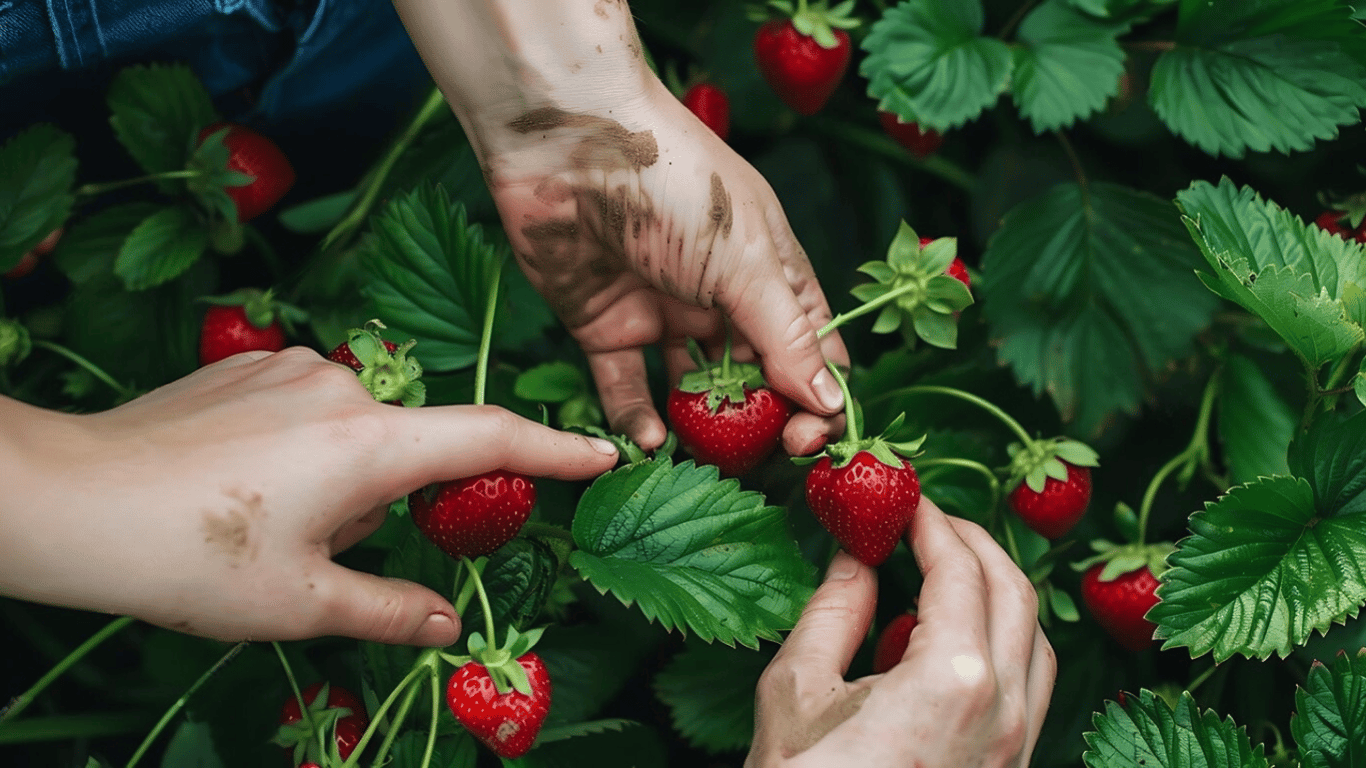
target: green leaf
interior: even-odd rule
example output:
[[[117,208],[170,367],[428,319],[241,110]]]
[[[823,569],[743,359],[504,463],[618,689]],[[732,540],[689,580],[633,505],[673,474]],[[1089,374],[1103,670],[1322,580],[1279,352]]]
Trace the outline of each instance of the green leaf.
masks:
[[[1288,459],[1290,473],[1305,478],[1314,492],[1316,513],[1321,517],[1354,516],[1366,515],[1366,412],[1360,412],[1343,420],[1335,415],[1320,417],[1310,429],[1291,444]]]
[[[669,707],[673,726],[692,745],[713,754],[746,749],[752,740],[754,727],[754,697],[759,678],[773,656],[772,649],[756,651],[693,642],[682,652],[674,656],[654,680],[654,688],[660,699]]]
[[[124,242],[138,225],[160,209],[155,204],[138,202],[107,208],[66,230],[53,253],[53,262],[74,283],[81,283],[103,274],[112,274],[117,256]]]
[[[163,208],[147,218],[132,231],[121,247],[115,261],[114,271],[130,291],[137,291],[159,285],[179,277],[199,259],[208,245],[208,230],[189,208],[182,207]]]
[[[223,768],[224,764],[213,743],[212,730],[209,724],[196,721],[186,718],[175,730],[166,746],[161,762],[162,768]]]
[[[490,555],[483,572],[482,580],[488,595],[496,626],[502,628],[511,625],[520,630],[525,630],[534,624],[554,586],[559,562],[546,543],[518,536]],[[483,612],[477,601],[472,601],[461,621],[468,627],[484,627]]]
[[[427,737],[426,724],[413,729],[414,718],[408,721],[411,729],[401,734],[393,743],[390,761],[385,764],[389,768],[421,768],[425,766],[438,766],[442,768],[476,768],[480,751],[480,747],[473,737],[462,728],[458,733],[439,735],[435,743],[430,763],[424,763],[423,759],[426,752]],[[428,696],[425,691],[419,694],[419,699],[425,700]]]
[[[1217,662],[1236,654],[1264,659],[1274,653],[1283,657],[1315,631],[1323,631],[1357,613],[1366,596],[1366,511],[1325,516],[1315,509],[1315,492],[1304,478],[1278,476],[1237,487],[1190,518],[1191,536],[1179,542],[1158,592],[1161,602],[1148,612],[1148,618],[1159,625],[1155,637],[1168,640],[1163,648],[1189,647],[1192,657],[1212,652]]]
[[[74,202],[72,191],[77,163],[74,154],[74,141],[70,135],[48,125],[37,125],[19,134],[0,147],[0,274],[12,269],[26,253],[64,223]]]
[[[1179,193],[1176,200],[1186,226],[1213,271],[1200,274],[1209,289],[1257,314],[1311,366],[1338,359],[1366,339],[1366,296],[1360,287],[1366,284],[1366,263],[1361,246],[1339,239],[1316,227],[1307,227],[1297,218],[1247,187],[1238,188],[1226,177],[1216,186],[1202,181]]]
[[[572,738],[614,731],[620,731],[626,728],[639,725],[636,721],[614,718],[554,726],[542,730],[536,740],[536,747]]]
[[[1126,708],[1113,701],[1107,701],[1105,712],[1094,714],[1092,722],[1093,730],[1084,735],[1088,749],[1082,756],[1087,768],[1116,768],[1120,766],[1143,766],[1147,768],[1193,768],[1197,766],[1226,766],[1230,768],[1268,768],[1263,745],[1252,746],[1244,728],[1236,725],[1231,718],[1221,720],[1213,710],[1201,711],[1189,693],[1184,691],[1173,709],[1151,691],[1144,688],[1138,696],[1130,696]]]
[[[1162,54],[1153,68],[1149,100],[1160,118],[1178,135],[1209,154],[1240,158],[1248,151],[1298,151],[1312,148],[1315,140],[1336,138],[1339,126],[1358,123],[1360,107],[1366,106],[1366,68],[1340,40],[1361,34],[1348,6],[1329,0],[1220,0],[1182,9],[1175,48]]]
[[[615,730],[603,730],[569,739],[553,741],[542,746],[538,745],[521,759],[502,759],[503,768],[581,768],[586,765],[595,768],[642,768],[669,765],[665,749],[655,730],[646,725]]]
[[[1062,416],[1086,434],[1100,429],[1114,411],[1136,412],[1147,382],[1162,374],[1173,360],[1189,354],[1195,334],[1206,326],[1219,304],[1191,274],[1200,257],[1182,231],[1174,206],[1151,195],[1111,184],[1094,183],[1086,189],[1066,183],[1013,208],[990,241],[982,263],[983,272],[993,277],[980,287],[980,298],[992,335],[1001,342],[997,357],[1012,367],[1017,379],[1038,394],[1049,392]]]
[[[423,366],[431,371],[448,371],[473,365],[477,354],[493,271],[501,268],[505,248],[487,242],[481,225],[468,224],[463,203],[453,202],[444,188],[424,185],[391,201],[371,222],[371,229],[362,242],[359,259],[366,278],[363,290],[374,316],[380,317],[398,335],[416,338]],[[535,316],[535,308],[545,304],[538,298],[518,297],[514,303],[511,295],[517,270],[507,270],[508,290],[503,295],[493,329],[495,340],[511,332],[510,323],[524,324],[516,316],[524,314]]]
[[[573,536],[580,549],[571,555],[571,564],[602,593],[610,592],[625,604],[636,604],[647,618],[670,630],[690,631],[703,640],[757,647],[759,638],[777,640],[780,631],[792,628],[812,590],[815,569],[800,556],[781,507],[766,506],[760,493],[742,491],[735,480],[719,480],[715,466],[698,467],[690,460],[673,467],[664,460],[626,466],[599,478],[582,496],[573,523]]]
[[[587,386],[586,377],[577,366],[563,361],[557,361],[540,365],[521,373],[517,378],[514,391],[516,396],[532,402],[563,402],[572,398],[584,391]]]
[[[140,167],[148,173],[160,173],[184,169],[197,143],[198,131],[219,119],[208,92],[187,65],[155,65],[126,67],[113,80],[107,98],[112,114],[109,121],[117,137]],[[173,185],[163,182],[158,185],[165,191],[170,191]]]
[[[1016,106],[1038,134],[1067,127],[1102,109],[1110,98],[1118,93],[1120,78],[1124,71],[1125,55],[1115,37],[1124,30],[1123,26],[1096,21],[1070,8],[1065,0],[1048,0],[1027,15],[1018,30],[1021,46],[1014,51],[1014,73],[1011,86]]]
[[[1008,87],[1013,64],[1010,49],[1001,40],[983,36],[984,18],[980,0],[947,3],[936,0],[908,0],[887,10],[871,29],[861,46],[869,54],[860,65],[860,74],[869,80],[868,95],[878,101],[880,109],[898,114],[902,120],[941,132],[964,124],[992,105]]]
[[[650,632],[642,632],[637,624],[609,624],[603,623],[553,628],[536,647],[536,652],[542,657],[555,687],[546,726],[578,724],[595,717],[638,672],[637,663],[652,650],[654,642]]]
[[[347,190],[297,204],[280,212],[278,216],[281,225],[292,232],[303,234],[315,234],[325,232],[337,223],[345,214],[356,200],[357,194],[356,190]]]
[[[1260,368],[1248,358],[1240,355],[1231,355],[1227,361],[1219,382],[1218,415],[1218,431],[1225,463],[1234,484],[1251,482],[1262,476],[1282,475],[1288,472],[1286,453],[1296,426],[1296,416],[1277,392]]]
[[[1070,4],[1079,11],[1101,18],[1117,21],[1127,21],[1144,19],[1174,4],[1177,0],[1070,0]]]
[[[1311,666],[1305,686],[1296,691],[1296,711],[1290,723],[1303,768],[1351,768],[1360,765],[1366,754],[1366,648],[1352,655],[1340,654],[1328,664],[1316,663]]]

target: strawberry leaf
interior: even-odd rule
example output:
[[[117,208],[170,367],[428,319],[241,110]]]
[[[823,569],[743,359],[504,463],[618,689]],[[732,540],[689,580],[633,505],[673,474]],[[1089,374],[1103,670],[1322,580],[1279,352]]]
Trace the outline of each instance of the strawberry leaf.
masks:
[[[773,648],[769,645],[758,651],[692,642],[681,652],[674,656],[655,678],[654,689],[660,700],[668,706],[673,727],[693,746],[712,754],[737,751],[747,748],[752,740],[754,727],[754,692],[760,676],[773,656]]]
[[[516,396],[529,401],[557,403],[566,401],[586,391],[588,384],[585,374],[575,365],[561,361],[557,361],[540,365],[523,372],[517,377],[514,390]]]
[[[488,595],[496,626],[526,629],[535,623],[554,587],[558,568],[558,560],[548,545],[536,540],[519,537],[512,540],[490,555],[481,577]],[[482,608],[477,601],[472,601],[462,617],[462,623],[469,627],[484,627]]]
[[[1155,637],[1168,640],[1164,647],[1187,647],[1194,657],[1211,651],[1218,662],[1237,654],[1264,659],[1273,653],[1283,656],[1312,635],[1357,614],[1366,594],[1366,457],[1349,453],[1361,446],[1364,417],[1318,428],[1306,435],[1297,454],[1314,463],[1309,478],[1282,476],[1267,478],[1234,489],[1190,518],[1191,536],[1179,542],[1158,592],[1161,601],[1147,616],[1159,626]]]
[[[1176,196],[1185,224],[1212,270],[1199,275],[1209,289],[1260,316],[1308,365],[1316,367],[1352,352],[1366,339],[1366,260],[1363,248],[1303,222],[1247,187],[1238,188],[1226,177],[1217,186],[1199,181]]]
[[[1315,140],[1336,138],[1339,126],[1358,123],[1360,107],[1366,106],[1366,68],[1359,59],[1360,25],[1351,20],[1351,8],[1335,0],[1219,0],[1206,3],[1182,3],[1175,48],[1162,54],[1152,70],[1149,100],[1159,117],[1179,136],[1209,154],[1241,158],[1248,152],[1296,151],[1312,149]]]
[[[538,735],[535,743],[537,747],[550,743],[572,738],[602,733],[620,731],[626,728],[641,725],[637,722],[625,719],[613,718],[562,725],[543,729]]]
[[[166,65],[134,66],[123,69],[112,81],[107,99],[111,112],[110,122],[118,139],[137,163],[148,173],[160,173],[184,169],[194,150],[199,130],[219,119],[208,92],[187,65]],[[157,183],[164,193],[174,190],[174,182],[162,181]]]
[[[1120,21],[1144,19],[1176,2],[1178,0],[1069,0],[1071,6],[1080,11],[1100,18]]]
[[[1014,50],[1014,72],[1011,85],[1015,103],[1022,116],[1028,119],[1037,134],[1068,127],[1102,109],[1110,98],[1118,93],[1120,78],[1124,71],[1125,54],[1115,37],[1126,29],[1124,25],[1099,22],[1080,13],[1068,6],[1066,0],[1050,0],[1038,6],[1025,17],[1019,29],[1020,46]]]
[[[653,650],[658,632],[642,631],[636,616],[622,612],[618,618],[630,619],[631,623],[598,623],[554,628],[536,648],[554,684],[554,692],[546,729],[556,725],[572,726],[597,716],[602,710],[638,672],[637,663]]]
[[[1172,361],[1189,353],[1196,333],[1206,326],[1219,304],[1190,274],[1200,259],[1183,234],[1174,207],[1149,194],[1106,183],[1094,183],[1085,188],[1065,183],[1012,209],[988,245],[981,270],[993,278],[981,286],[980,299],[993,336],[1000,341],[999,359],[1013,368],[1016,379],[1039,395],[1048,392],[1064,419],[1074,422],[1077,432],[1095,433],[1115,411],[1135,412],[1144,395],[1145,385],[1163,373]]]
[[[19,134],[0,147],[0,274],[12,269],[25,254],[66,221],[75,200],[72,192],[77,164],[74,141],[71,136],[49,125],[37,125]]]
[[[1288,472],[1286,453],[1296,426],[1296,417],[1258,366],[1246,356],[1232,355],[1226,362],[1219,384],[1219,396],[1216,402],[1218,417],[1218,431],[1224,460],[1234,484],[1251,482],[1262,476],[1284,475]]]
[[[980,0],[964,0],[948,3],[933,0],[907,0],[887,10],[860,45],[869,54],[860,65],[860,74],[869,80],[868,95],[877,100],[879,109],[898,115],[903,122],[918,122],[921,126],[941,132],[969,122],[994,103],[1009,85],[1013,62],[1009,47],[998,39],[983,36],[984,16]]]
[[[812,589],[814,570],[800,555],[789,532],[783,508],[765,505],[762,494],[741,490],[736,480],[719,481],[717,468],[686,461],[676,466],[659,460],[623,467],[599,478],[581,497],[573,524],[573,536],[580,549],[572,554],[569,562],[602,593],[610,592],[626,605],[636,604],[646,617],[667,629],[693,633],[703,640],[757,647],[759,638],[778,640],[780,631],[792,628]]]
[[[208,245],[208,230],[189,208],[179,206],[162,209],[142,221],[129,235],[122,245],[114,264],[114,271],[129,291],[138,291],[162,284],[180,276],[200,258]]]
[[[1194,766],[1237,766],[1241,768],[1268,768],[1263,745],[1252,746],[1244,728],[1236,725],[1231,718],[1221,720],[1213,710],[1201,710],[1188,692],[1182,692],[1174,707],[1170,707],[1151,690],[1143,689],[1138,696],[1129,695],[1127,707],[1107,700],[1105,712],[1094,714],[1092,721],[1093,730],[1084,735],[1088,749],[1082,756],[1087,768],[1113,768],[1117,766],[1144,766],[1148,768],[1190,768]]]
[[[1366,648],[1352,655],[1340,654],[1329,663],[1316,663],[1311,666],[1305,686],[1296,690],[1296,713],[1292,716],[1291,727],[1304,768],[1348,768],[1359,763],[1362,755],[1366,755]]]
[[[53,254],[53,263],[74,283],[82,283],[98,276],[112,274],[116,258],[122,245],[136,226],[159,209],[155,204],[138,202],[115,206],[105,209],[67,229],[62,236]]]

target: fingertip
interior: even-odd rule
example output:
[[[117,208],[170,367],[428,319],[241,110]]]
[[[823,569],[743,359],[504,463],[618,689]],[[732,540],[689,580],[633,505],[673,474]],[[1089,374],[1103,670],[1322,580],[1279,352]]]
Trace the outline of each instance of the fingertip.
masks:
[[[453,614],[439,612],[430,614],[410,640],[409,644],[421,647],[438,647],[443,648],[454,644],[459,638],[461,630],[461,624],[458,618]]]
[[[613,425],[615,430],[626,435],[641,448],[646,451],[652,451],[663,444],[667,436],[667,429],[653,407],[643,406],[622,413]]]

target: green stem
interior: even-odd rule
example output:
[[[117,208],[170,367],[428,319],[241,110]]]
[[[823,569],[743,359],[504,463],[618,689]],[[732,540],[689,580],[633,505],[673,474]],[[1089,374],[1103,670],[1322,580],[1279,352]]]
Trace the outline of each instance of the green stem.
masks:
[[[308,703],[304,699],[296,678],[280,644],[276,641],[271,644],[281,664],[291,691],[300,708],[301,720],[316,739],[321,754],[327,754],[327,750],[323,734],[315,728]]]
[[[136,733],[146,728],[154,719],[155,713],[140,711],[109,712],[32,717],[6,724],[0,728],[0,746],[5,745],[52,741],[69,741],[77,739],[88,739]]]
[[[912,281],[904,284],[859,306],[848,312],[838,314],[816,333],[818,338],[822,338],[832,331],[849,321],[874,311],[904,295],[922,287],[918,281]]]
[[[161,732],[186,704],[192,695],[246,647],[247,643],[243,641],[234,645],[212,666],[197,679],[165,713],[144,739],[127,763],[125,768],[133,768],[141,759]]]
[[[1016,434],[1026,447],[1034,441],[1018,421],[994,404],[976,395],[951,387],[928,385],[916,385],[887,391],[869,399],[869,404],[897,396],[923,394],[941,394],[957,398],[973,404],[992,414]]]
[[[440,661],[438,649],[424,649],[405,676],[388,696],[371,718],[370,724],[356,745],[351,755],[340,768],[356,768],[362,755],[391,706],[396,702],[399,696],[405,694],[414,684],[418,676],[439,668]],[[391,731],[397,731],[397,724],[393,725]]]
[[[1062,131],[1054,131],[1055,136],[1063,148],[1071,163],[1084,199],[1089,197],[1089,189],[1088,180],[1079,157],[1070,141]]]
[[[465,563],[478,594],[485,621],[488,647],[490,651],[497,651],[497,643],[490,603],[483,585],[480,571],[468,557],[461,557]]]
[[[971,173],[939,154],[933,154],[923,159],[918,158],[880,130],[876,130],[829,118],[813,117],[804,119],[803,124],[820,133],[834,137],[844,142],[937,176],[964,191],[970,192],[976,187],[976,179]]]
[[[6,707],[0,710],[0,723],[13,719],[25,710],[44,690],[69,669],[106,640],[133,622],[132,617],[123,616],[113,620],[69,653],[28,689],[19,695]]]
[[[1318,380],[1318,371],[1306,361],[1304,361],[1306,380],[1306,401],[1300,425],[1299,431],[1306,431],[1312,422],[1315,413],[1321,401],[1321,390]]]
[[[723,320],[725,336],[721,372],[722,379],[726,381],[730,381],[730,372],[732,348],[732,339],[729,324]]]
[[[445,104],[444,97],[438,88],[433,88],[426,101],[399,137],[363,182],[364,190],[345,217],[335,225],[322,242],[320,250],[325,251],[342,238],[361,226],[378,198],[385,181],[400,157],[416,139],[421,130],[439,111]]]
[[[1185,689],[1192,694],[1221,667],[1217,664],[1210,664],[1212,665],[1194,678]]]
[[[495,267],[489,288],[489,293],[476,365],[474,388],[474,405],[484,405],[493,326],[496,313],[502,273],[504,262],[500,259]]]
[[[427,742],[422,760],[419,768],[430,768],[431,763],[434,752],[434,747],[439,724],[438,715],[440,708],[440,701],[441,687],[438,675],[434,669],[430,677],[431,699],[430,703],[431,717]]]
[[[986,478],[991,495],[991,508],[994,509],[1000,502],[1000,482],[995,473],[987,466],[979,462],[968,459],[953,457],[942,457],[925,459],[914,462],[917,470],[939,466],[957,467],[972,470]]]
[[[844,440],[848,442],[859,442],[860,436],[856,417],[855,402],[844,377],[833,362],[826,360],[826,367],[833,375],[843,395],[845,404],[846,428]]]
[[[77,353],[61,345],[45,340],[35,340],[32,345],[37,348],[43,348],[61,355],[81,367],[112,388],[122,398],[128,398],[132,396],[132,390],[118,382],[100,367]]]
[[[422,686],[422,682],[415,682],[408,686],[407,690],[392,723],[378,749],[375,757],[371,764],[373,768],[379,768],[385,764],[388,753],[400,731]],[[428,680],[435,675],[434,670],[426,668]]]
[[[202,175],[201,171],[188,169],[149,174],[138,177],[112,182],[87,184],[77,188],[73,193],[77,196],[92,196],[127,187],[156,181],[178,179],[190,179]]]
[[[453,605],[457,614],[463,615],[475,593],[475,584],[473,578],[468,577],[469,571],[467,567],[461,572],[465,574],[465,578],[458,593],[453,601]],[[465,563],[461,563],[462,567]]]
[[[1012,527],[1008,520],[1003,526],[1005,534],[1007,552],[1019,568],[1024,569],[1025,565]]]
[[[1216,369],[1207,383],[1202,398],[1196,424],[1189,442],[1183,450],[1163,465],[1154,475],[1144,493],[1138,515],[1138,545],[1145,544],[1150,513],[1159,487],[1173,471],[1205,455],[1208,451],[1208,432],[1214,402],[1222,369]]]
[[[1028,0],[1027,2],[1023,2],[1002,28],[997,37],[1004,41],[1015,29],[1025,16],[1030,9],[1036,4],[1037,0]]]

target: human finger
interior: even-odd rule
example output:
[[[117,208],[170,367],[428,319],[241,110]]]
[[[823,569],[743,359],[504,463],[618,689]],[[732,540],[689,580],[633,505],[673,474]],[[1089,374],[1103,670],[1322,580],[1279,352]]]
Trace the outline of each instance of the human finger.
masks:
[[[1032,659],[1029,666],[1029,676],[1026,690],[1027,700],[1027,715],[1026,738],[1023,753],[1022,768],[1027,768],[1037,743],[1049,706],[1056,678],[1057,666],[1056,655],[1041,627],[1036,625]]]
[[[923,496],[910,526],[910,546],[924,578],[919,596],[917,630],[904,658],[908,658],[922,646],[929,648],[955,648],[975,658],[962,658],[963,664],[989,662],[989,646],[987,589],[982,563],[952,527],[947,516],[927,497]]]
[[[341,636],[387,644],[402,644],[429,647],[445,647],[453,644],[460,637],[461,623],[451,604],[432,590],[412,582],[385,578],[348,569],[329,561],[310,583],[310,590],[317,593],[326,609],[316,633]]]
[[[959,518],[948,518],[957,534],[973,551],[982,565],[988,596],[988,631],[993,663],[1003,687],[1017,687],[1023,692],[1029,665],[1033,656],[1033,646],[1038,625],[1038,597],[1033,585],[995,540],[978,524]]]
[[[823,328],[833,319],[833,314],[810,261],[797,239],[780,207],[775,206],[769,209],[769,226],[775,250],[781,263],[784,275],[799,305],[806,314],[811,325],[818,330]],[[848,352],[837,329],[822,336],[820,342],[823,356],[845,369],[849,366]]]
[[[371,509],[362,516],[346,523],[332,539],[332,554],[347,550],[379,529],[385,521],[388,511],[388,505],[382,505]]]
[[[598,391],[604,412],[613,431],[623,433],[645,450],[651,450],[662,444],[666,435],[666,429],[654,405],[649,388],[643,352],[639,347],[587,353],[587,361]]]
[[[796,625],[783,643],[773,664],[783,663],[842,678],[866,636],[876,607],[877,584],[874,570],[841,550],[835,556],[828,567],[825,579],[809,601]]]
[[[842,413],[827,418],[806,412],[798,412],[793,414],[784,429],[782,436],[783,445],[788,454],[794,456],[808,455],[820,450],[832,439],[838,439],[845,431],[845,418]]]

